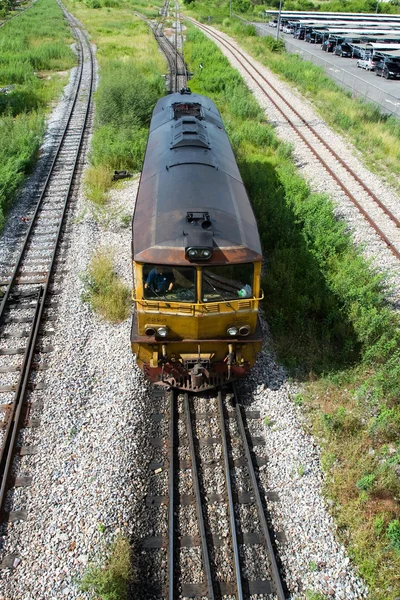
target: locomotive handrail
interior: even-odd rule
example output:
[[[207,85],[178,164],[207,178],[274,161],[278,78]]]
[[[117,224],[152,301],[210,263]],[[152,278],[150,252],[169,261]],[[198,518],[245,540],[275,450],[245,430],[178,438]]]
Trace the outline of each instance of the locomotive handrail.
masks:
[[[248,300],[255,301],[259,301],[263,300],[265,296],[263,290],[261,290],[261,296],[257,297],[251,296],[253,297],[246,298],[240,297],[232,299],[220,301],[215,300],[208,302],[183,302],[178,300],[160,299],[162,298],[152,299],[146,299],[144,298],[140,299],[135,297],[133,289],[132,294],[132,300],[139,304],[149,304],[151,305],[167,303],[169,305],[182,305],[186,307],[191,306],[197,306],[201,307],[206,306],[213,304],[223,304],[225,305],[237,301],[242,302]]]

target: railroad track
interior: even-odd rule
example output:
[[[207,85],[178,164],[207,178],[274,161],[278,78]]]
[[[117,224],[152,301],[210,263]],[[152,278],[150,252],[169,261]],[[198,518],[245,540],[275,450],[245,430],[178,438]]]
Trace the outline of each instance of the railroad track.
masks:
[[[142,571],[152,574],[152,581],[147,580],[143,593],[146,598],[161,597],[170,599],[204,597],[209,599],[229,597],[238,600],[253,597],[284,600],[285,596],[268,528],[257,477],[257,468],[265,463],[265,457],[254,457],[253,447],[264,444],[264,438],[260,436],[250,439],[246,422],[251,419],[260,424],[258,412],[245,413],[239,404],[236,388],[229,392],[219,392],[212,396],[206,397],[155,390],[153,421],[158,427],[158,435],[151,441],[158,454],[150,465],[155,479],[160,478],[160,486],[153,484],[146,501],[148,507],[168,508],[163,512],[169,526],[160,525],[163,516],[155,517],[153,527],[162,533],[143,540],[141,555],[152,554],[153,566]],[[157,551],[163,555],[161,559],[153,554]]]
[[[145,16],[135,11],[134,14],[146,22],[152,30],[158,44],[165,56],[168,64],[169,75],[167,88],[170,93],[174,93],[179,91],[187,86],[188,77],[186,65],[182,53],[177,49],[183,44],[178,40],[182,35],[181,18],[179,10],[179,4],[175,2],[175,25],[174,44],[165,36],[164,31],[165,20],[169,9],[169,0],[166,0],[161,11],[161,18],[155,23],[146,18]]]
[[[341,158],[327,141],[292,107],[281,93],[269,82],[261,71],[255,66],[253,61],[240,50],[225,36],[189,17],[184,17],[191,23],[203,31],[212,39],[226,49],[241,66],[284,120],[291,127],[294,135],[301,139],[313,155],[322,165],[326,171],[340,189],[344,192],[380,238],[392,252],[396,258],[400,260],[400,209],[391,208],[382,201]]]
[[[0,372],[3,380],[0,389],[2,395],[0,431],[0,515],[1,531],[4,535],[6,522],[25,519],[25,510],[11,511],[12,497],[16,487],[30,485],[30,476],[14,477],[19,457],[36,453],[36,448],[23,443],[27,429],[39,425],[39,420],[31,415],[40,413],[41,401],[34,396],[45,386],[37,375],[47,367],[45,357],[52,349],[51,340],[55,333],[52,324],[57,291],[61,284],[62,272],[58,265],[66,246],[64,238],[69,208],[76,189],[81,169],[82,149],[87,145],[87,126],[92,117],[91,104],[94,81],[94,59],[89,41],[76,20],[62,7],[72,29],[77,42],[79,61],[71,94],[69,110],[59,135],[58,145],[52,156],[47,172],[43,174],[41,189],[34,193],[31,200],[32,210],[21,219],[21,239],[16,252],[11,257],[14,267],[4,263],[0,265]],[[13,566],[16,556],[3,558],[2,567]]]
[[[9,17],[4,18],[4,20],[0,20],[0,28],[2,27],[9,22],[22,14],[27,10],[33,7],[36,1],[37,0],[34,0],[30,5],[26,6],[18,11],[17,13]]]

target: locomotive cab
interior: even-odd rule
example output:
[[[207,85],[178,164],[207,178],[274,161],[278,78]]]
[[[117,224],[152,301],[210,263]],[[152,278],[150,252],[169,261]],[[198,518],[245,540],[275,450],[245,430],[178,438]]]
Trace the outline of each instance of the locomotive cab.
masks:
[[[146,264],[135,264],[136,289],[133,296],[137,306],[132,340],[137,362],[152,381],[193,390],[204,389],[247,374],[261,348],[261,334],[258,316],[258,304],[262,296],[259,287],[261,262],[239,264],[178,266]]]
[[[182,97],[176,93],[160,100],[154,109],[134,215],[132,245],[134,285],[133,299],[136,305],[131,334],[132,350],[139,365],[150,380],[162,385],[197,391],[213,387],[248,374],[263,343],[257,309],[263,294],[260,289],[261,247],[254,215],[220,116],[211,99],[196,95]]]

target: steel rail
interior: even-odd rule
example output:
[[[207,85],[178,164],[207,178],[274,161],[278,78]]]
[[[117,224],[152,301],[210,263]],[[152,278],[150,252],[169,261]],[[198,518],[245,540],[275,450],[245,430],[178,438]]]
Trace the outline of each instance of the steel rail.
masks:
[[[237,389],[234,383],[233,385],[235,410],[240,433],[244,448],[246,457],[254,495],[256,499],[258,512],[265,540],[266,547],[271,565],[273,577],[276,589],[278,600],[285,600],[285,596],[279,571],[275,556],[261,498],[248,441],[247,434],[244,425],[240,405],[238,401]]]
[[[185,393],[184,398],[184,408],[186,416],[187,432],[188,437],[192,468],[193,483],[196,497],[196,509],[200,533],[202,550],[203,566],[205,572],[208,590],[207,598],[210,600],[214,600],[215,596],[211,570],[210,559],[208,549],[205,526],[203,509],[202,507],[198,468],[197,467],[196,455],[190,410],[189,399],[188,393]]]
[[[243,53],[226,40],[207,27],[189,17],[184,17],[190,22],[197,27],[205,32],[220,43],[231,53],[278,111],[295,131],[316,158],[317,158],[346,195],[350,199],[367,221],[396,257],[400,260],[400,251],[397,250],[391,241],[360,204],[353,194],[348,189],[311,144],[305,137],[291,119],[287,116],[254,76],[245,65],[237,56],[241,56],[251,67],[257,74],[279,97],[325,147],[339,163],[357,182],[362,188],[375,202],[388,217],[395,223],[396,227],[400,227],[400,221],[361,180],[356,174],[307,122],[301,116],[267,80],[261,72],[247,59]]]
[[[178,79],[181,75],[183,78],[183,87],[186,87],[188,79],[187,69],[186,64],[182,55],[166,36],[162,33],[163,22],[157,22],[155,26],[151,21],[141,14],[133,10],[134,14],[146,22],[152,31],[154,36],[168,63],[168,67],[170,74],[170,91],[175,92],[179,91]],[[175,31],[175,40],[177,35]]]
[[[218,390],[218,403],[220,419],[221,438],[222,442],[225,467],[225,475],[227,490],[230,521],[230,525],[234,557],[234,566],[237,590],[236,600],[243,600],[243,594],[241,572],[239,554],[239,550],[236,527],[233,498],[232,485],[230,475],[229,456],[227,442],[225,420],[222,397],[222,392]]]
[[[2,323],[4,316],[4,312],[11,290],[14,285],[16,279],[28,244],[30,242],[32,230],[36,224],[36,220],[51,180],[56,163],[68,132],[68,128],[72,119],[74,109],[78,100],[80,85],[82,80],[84,63],[83,52],[83,43],[79,40],[82,58],[78,79],[76,86],[76,91],[62,136],[51,164],[46,178],[45,183],[39,198],[29,226],[18,258],[16,263],[9,283],[2,299],[0,307],[0,324]]]
[[[22,367],[13,402],[8,420],[7,425],[0,452],[0,478],[1,482],[0,493],[0,516],[2,515],[6,496],[7,481],[9,477],[14,450],[15,442],[19,427],[19,423],[24,400],[29,381],[30,367],[34,357],[34,353],[40,324],[40,309],[43,303],[43,288],[41,287],[38,292],[37,297],[37,302],[34,316]]]
[[[174,514],[175,502],[175,497],[174,493],[175,489],[175,450],[176,446],[175,441],[176,417],[175,413],[176,409],[176,393],[172,390],[170,393],[170,412],[169,435],[169,441],[170,445],[169,450],[169,536],[168,545],[169,551],[168,560],[169,588],[169,600],[174,600],[175,594],[174,564],[175,550],[175,518]]]
[[[3,508],[3,504],[5,497],[5,490],[11,465],[12,455],[18,429],[23,402],[25,397],[38,336],[50,283],[55,264],[56,256],[60,241],[61,233],[71,192],[73,181],[81,151],[91,103],[94,80],[94,62],[92,49],[90,43],[86,40],[88,45],[91,68],[91,76],[84,119],[81,128],[78,147],[75,158],[61,215],[45,285],[39,288],[37,303],[28,344],[25,355],[17,388],[17,395],[15,405],[12,412],[13,418],[8,420],[7,433],[4,439],[0,457],[0,465],[4,465],[0,472],[2,479],[0,498],[0,513]],[[61,7],[69,20],[76,21],[63,7]],[[83,44],[82,45],[82,65],[84,61]],[[2,458],[7,453],[7,459]],[[53,160],[52,170],[55,165]]]

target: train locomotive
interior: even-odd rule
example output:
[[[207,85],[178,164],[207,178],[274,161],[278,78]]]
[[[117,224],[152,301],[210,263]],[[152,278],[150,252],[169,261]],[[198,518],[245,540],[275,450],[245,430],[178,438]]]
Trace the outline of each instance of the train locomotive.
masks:
[[[262,252],[256,221],[221,117],[215,105],[209,98],[186,91],[164,97],[157,102],[153,112],[133,220],[132,248],[135,308],[131,333],[132,350],[139,366],[150,380],[163,386],[195,392],[213,388],[248,374],[261,348],[262,338],[258,309],[262,294],[260,283]]]

